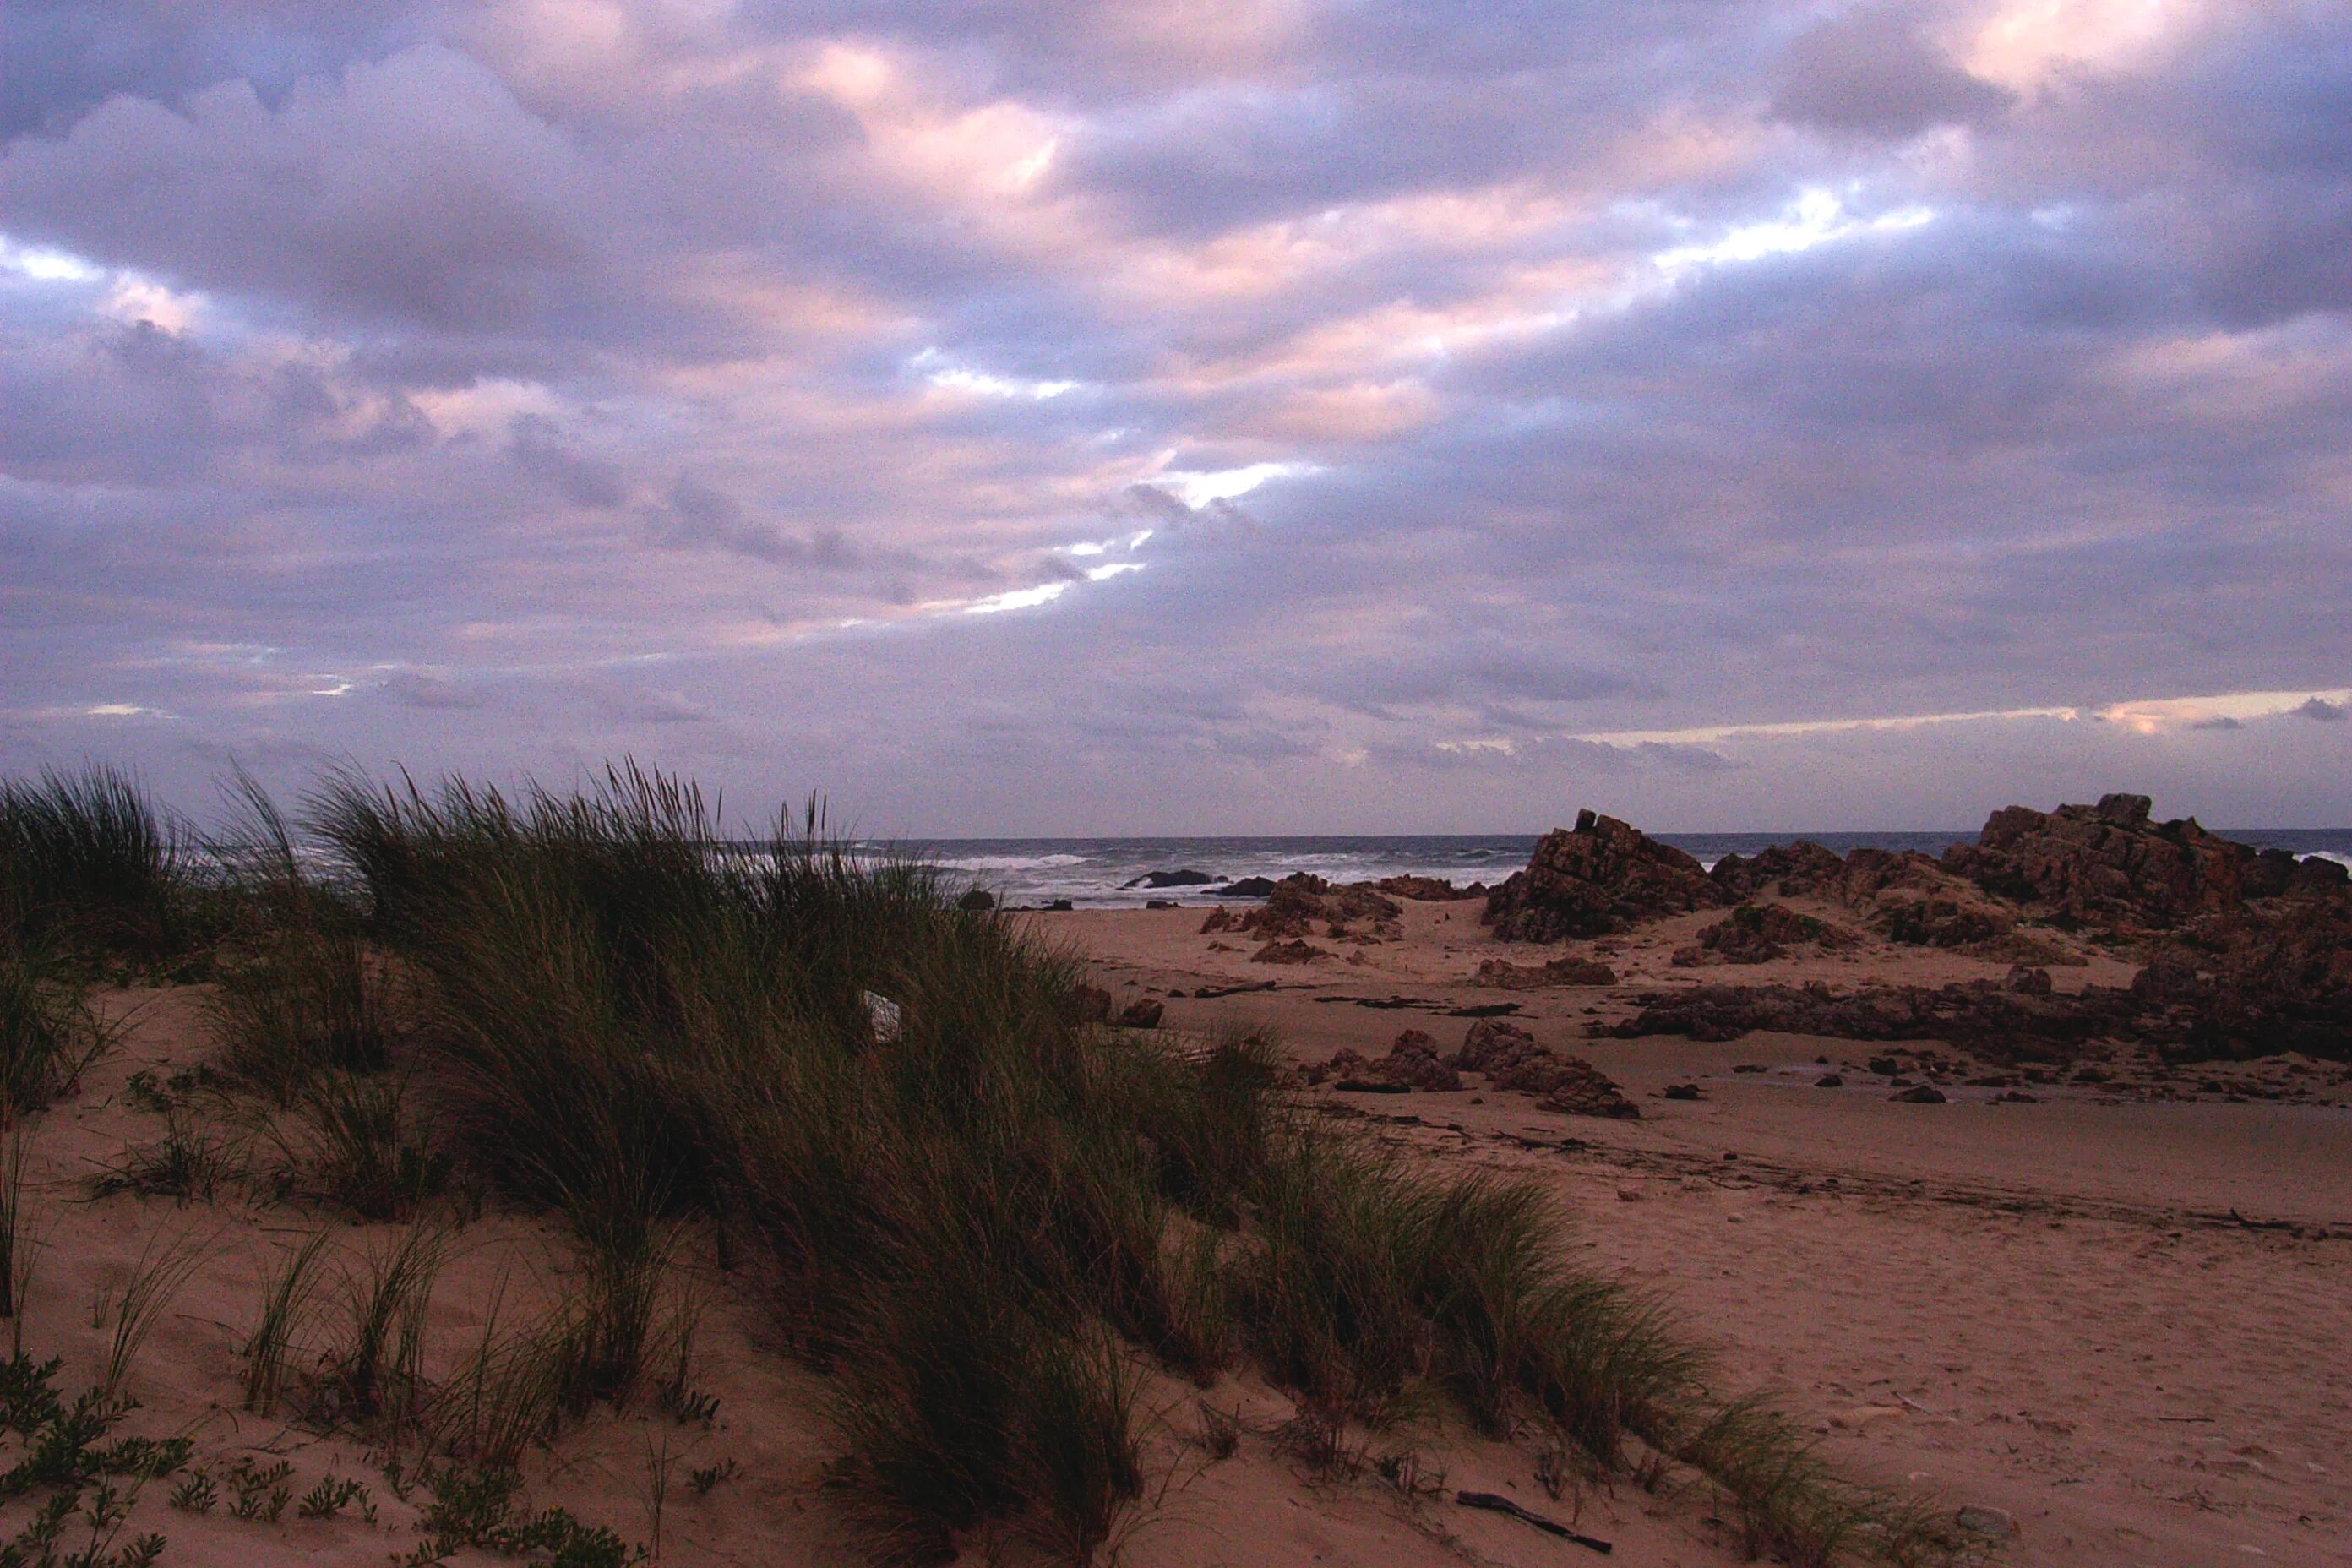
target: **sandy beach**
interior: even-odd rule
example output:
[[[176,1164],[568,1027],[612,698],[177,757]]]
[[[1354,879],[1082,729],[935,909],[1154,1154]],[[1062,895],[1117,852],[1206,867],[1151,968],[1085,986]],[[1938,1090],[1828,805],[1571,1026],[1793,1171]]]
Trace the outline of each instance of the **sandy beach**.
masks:
[[[1531,1031],[1616,1079],[1643,1109],[1638,1121],[1548,1113],[1519,1094],[1325,1092],[1334,1114],[1368,1116],[1430,1156],[1545,1172],[1593,1256],[1664,1291],[1745,1381],[1782,1393],[1814,1423],[1830,1450],[1860,1471],[2014,1514],[2017,1563],[2205,1564],[2222,1561],[2336,1562],[2352,1543],[2352,1373],[2326,1351],[2352,1331],[2352,1074],[2337,1064],[2270,1061],[2228,1076],[2245,1084],[2316,1079],[2328,1102],[2293,1104],[2222,1093],[2155,1104],[2095,1088],[2043,1087],[2033,1103],[1992,1103],[1993,1091],[1953,1085],[1946,1105],[1895,1103],[1855,1042],[1758,1034],[1730,1043],[1583,1038],[1588,1025],[1622,1016],[1630,991],[1678,982],[1668,955],[1711,917],[1690,915],[1607,942],[1623,984],[1509,994]],[[1402,940],[1282,970],[1211,949],[1201,909],[1030,916],[1095,959],[1105,978],[1166,1002],[1170,1027],[1271,1025],[1302,1065],[1347,1047],[1375,1056],[1409,1026],[1451,1047],[1470,1026],[1453,1013],[1506,998],[1467,981],[1483,959],[1526,960],[1476,924],[1477,903],[1404,903]],[[1838,976],[1926,984],[1999,977],[2006,965],[1885,948],[1759,967],[1758,981]],[[1168,994],[1263,983],[1279,987],[1203,1001]],[[2125,979],[2128,966],[2103,959],[2072,980]],[[1698,1101],[1659,1099],[1667,1085],[1696,1083]],[[1419,1005],[1394,1010],[1360,1005],[1402,994]],[[1829,1070],[1846,1086],[1812,1087]]]
[[[1364,1123],[1432,1163],[1538,1174],[1589,1260],[1654,1291],[1720,1360],[1727,1381],[1780,1399],[1851,1474],[2015,1524],[1984,1547],[2013,1563],[2199,1565],[2226,1561],[2333,1563],[2352,1542],[2352,1377],[2331,1351],[2352,1327],[2352,1076],[2326,1066],[2328,1104],[2218,1096],[2157,1103],[2059,1085],[2021,1104],[1958,1085],[1945,1105],[1895,1103],[1853,1042],[1759,1035],[1727,1043],[1583,1038],[1589,1025],[1622,1015],[1631,990],[1675,979],[1668,959],[1696,915],[1608,943],[1624,984],[1515,993],[1517,1023],[1600,1068],[1641,1106],[1639,1121],[1562,1115],[1510,1092],[1315,1093],[1327,1115]],[[373,1480],[378,1522],[192,1517],[143,1499],[138,1520],[170,1533],[173,1563],[378,1562],[419,1512],[387,1491],[367,1447],[238,1408],[238,1348],[262,1277],[305,1226],[297,1215],[231,1201],[85,1200],[90,1179],[152,1129],[123,1092],[132,1075],[187,1069],[211,1051],[194,987],[121,994],[112,1005],[134,1020],[127,1047],[43,1121],[30,1186],[45,1195],[48,1248],[30,1316],[34,1343],[93,1376],[108,1343],[89,1312],[161,1237],[204,1249],[132,1375],[142,1430],[192,1433],[215,1470],[236,1456],[287,1459],[302,1484],[330,1474]],[[532,1496],[651,1541],[657,1477],[675,1473],[660,1524],[664,1562],[741,1564],[839,1561],[822,1383],[783,1359],[761,1317],[699,1259],[713,1289],[701,1376],[720,1407],[708,1429],[642,1414],[593,1419],[532,1466]],[[1405,902],[1397,938],[1301,966],[1258,965],[1201,932],[1205,908],[1022,916],[1045,940],[1079,951],[1117,999],[1160,999],[1173,1038],[1266,1026],[1302,1067],[1348,1047],[1375,1055],[1407,1026],[1454,1041],[1502,994],[1466,982],[1483,959],[1524,957],[1478,927],[1475,903]],[[1381,1480],[1319,1480],[1273,1448],[1288,1402],[1253,1375],[1154,1387],[1176,1432],[1200,1399],[1244,1416],[1241,1452],[1221,1464],[1163,1432],[1152,1450],[1160,1489],[1136,1518],[1121,1560],[1142,1564],[1550,1563],[1580,1555],[1517,1523],[1424,1499],[1411,1507]],[[1520,1450],[1453,1431],[1396,1434],[1460,1488],[1483,1486],[1575,1518],[1626,1563],[1691,1567],[1739,1561],[1696,1492],[1607,1483],[1552,1502]],[[467,1226],[435,1293],[436,1326],[450,1345],[477,1331],[502,1276],[545,1298],[565,1289],[561,1247],[546,1222],[509,1216]],[[1879,950],[1836,965],[1919,981],[1976,978],[1981,963]],[[358,1227],[344,1241],[354,1257],[384,1244],[383,1227]],[[730,1478],[694,1496],[686,1477],[729,1462]],[[1661,1099],[1668,1085],[1696,1085],[1698,1100]]]

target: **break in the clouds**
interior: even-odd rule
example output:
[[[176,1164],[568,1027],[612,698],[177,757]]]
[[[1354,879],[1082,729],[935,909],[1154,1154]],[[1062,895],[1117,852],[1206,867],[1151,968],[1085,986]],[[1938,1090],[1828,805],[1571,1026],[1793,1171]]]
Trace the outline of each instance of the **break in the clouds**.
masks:
[[[11,4],[0,187],[0,766],[121,758],[192,803],[232,756],[289,782],[341,760],[561,777],[625,751],[697,773],[754,805],[821,788],[866,828],[929,832],[1536,828],[1588,802],[1668,827],[1965,824],[1999,803],[2147,788],[2163,809],[2250,824],[2350,819],[2352,453],[2352,14],[2336,5],[2150,0],[1662,4],[775,5],[745,1]]]

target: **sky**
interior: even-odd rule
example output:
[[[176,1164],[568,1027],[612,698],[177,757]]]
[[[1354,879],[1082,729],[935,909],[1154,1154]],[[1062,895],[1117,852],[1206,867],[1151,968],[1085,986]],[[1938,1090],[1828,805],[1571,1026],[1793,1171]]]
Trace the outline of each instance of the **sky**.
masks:
[[[1540,830],[1591,805],[1660,830],[1963,827],[1994,808],[2131,790],[2223,826],[2352,826],[2352,5],[2254,0],[1930,0],[1918,4],[1570,0],[6,0],[0,11],[0,771],[119,762],[199,816],[232,763],[292,793],[338,765],[573,784],[623,754],[698,777],[744,819],[814,793],[860,832],[941,836]]]

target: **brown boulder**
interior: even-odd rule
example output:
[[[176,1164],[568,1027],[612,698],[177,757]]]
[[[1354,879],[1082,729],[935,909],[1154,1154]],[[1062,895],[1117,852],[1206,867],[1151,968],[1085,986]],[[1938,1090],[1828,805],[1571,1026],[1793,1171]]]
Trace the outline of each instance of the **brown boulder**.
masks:
[[[1630,1120],[1640,1119],[1641,1110],[1614,1082],[1580,1058],[1560,1058],[1560,1075],[1553,1087],[1536,1102],[1540,1109],[1571,1114]]]
[[[1316,959],[1331,956],[1327,951],[1315,947],[1302,940],[1269,942],[1251,955],[1251,962],[1266,963],[1297,964],[1311,963]]]
[[[1502,1019],[1486,1019],[1474,1024],[1466,1033],[1463,1046],[1446,1064],[1457,1069],[1483,1073],[1495,1089],[1535,1094],[1543,1108],[1577,1114],[1638,1119],[1640,1111],[1606,1076],[1580,1058],[1560,1057],[1537,1041],[1527,1029]]]
[[[1145,1029],[1153,1029],[1159,1026],[1164,1015],[1164,1004],[1158,999],[1139,998],[1128,1005],[1118,1016],[1118,1022],[1122,1026]]]
[[[1572,829],[1553,831],[1538,843],[1526,870],[1515,873],[1490,895],[1481,921],[1501,940],[1544,942],[1620,931],[1639,921],[1722,905],[1725,897],[1694,858],[1616,819],[1583,810]]]
[[[2005,937],[2016,924],[2015,913],[1929,857],[1914,852],[1893,852],[1865,847],[1852,852],[1838,883],[1837,897],[1865,915],[1868,923],[1896,943],[1953,948]]]

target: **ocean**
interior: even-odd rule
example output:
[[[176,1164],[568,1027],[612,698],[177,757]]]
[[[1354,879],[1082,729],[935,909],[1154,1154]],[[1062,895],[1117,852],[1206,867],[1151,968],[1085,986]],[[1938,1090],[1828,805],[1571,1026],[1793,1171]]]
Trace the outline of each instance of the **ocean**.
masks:
[[[1206,903],[1214,898],[1215,885],[1156,889],[1129,885],[1152,872],[1197,871],[1223,881],[1258,876],[1276,879],[1303,870],[1341,883],[1409,874],[1492,885],[1525,865],[1538,836],[1503,834],[1370,837],[1128,837],[904,840],[862,847],[920,858],[990,890],[1005,904],[1034,906],[1066,898],[1076,908],[1137,908],[1156,898]],[[1974,831],[1939,832],[1694,833],[1656,835],[1710,866],[1726,854],[1753,854],[1773,845],[1810,838],[1843,854],[1861,846],[1938,854],[1948,846],[1975,840]],[[2352,828],[2339,829],[2221,829],[2222,836],[2252,845],[2352,863]]]

